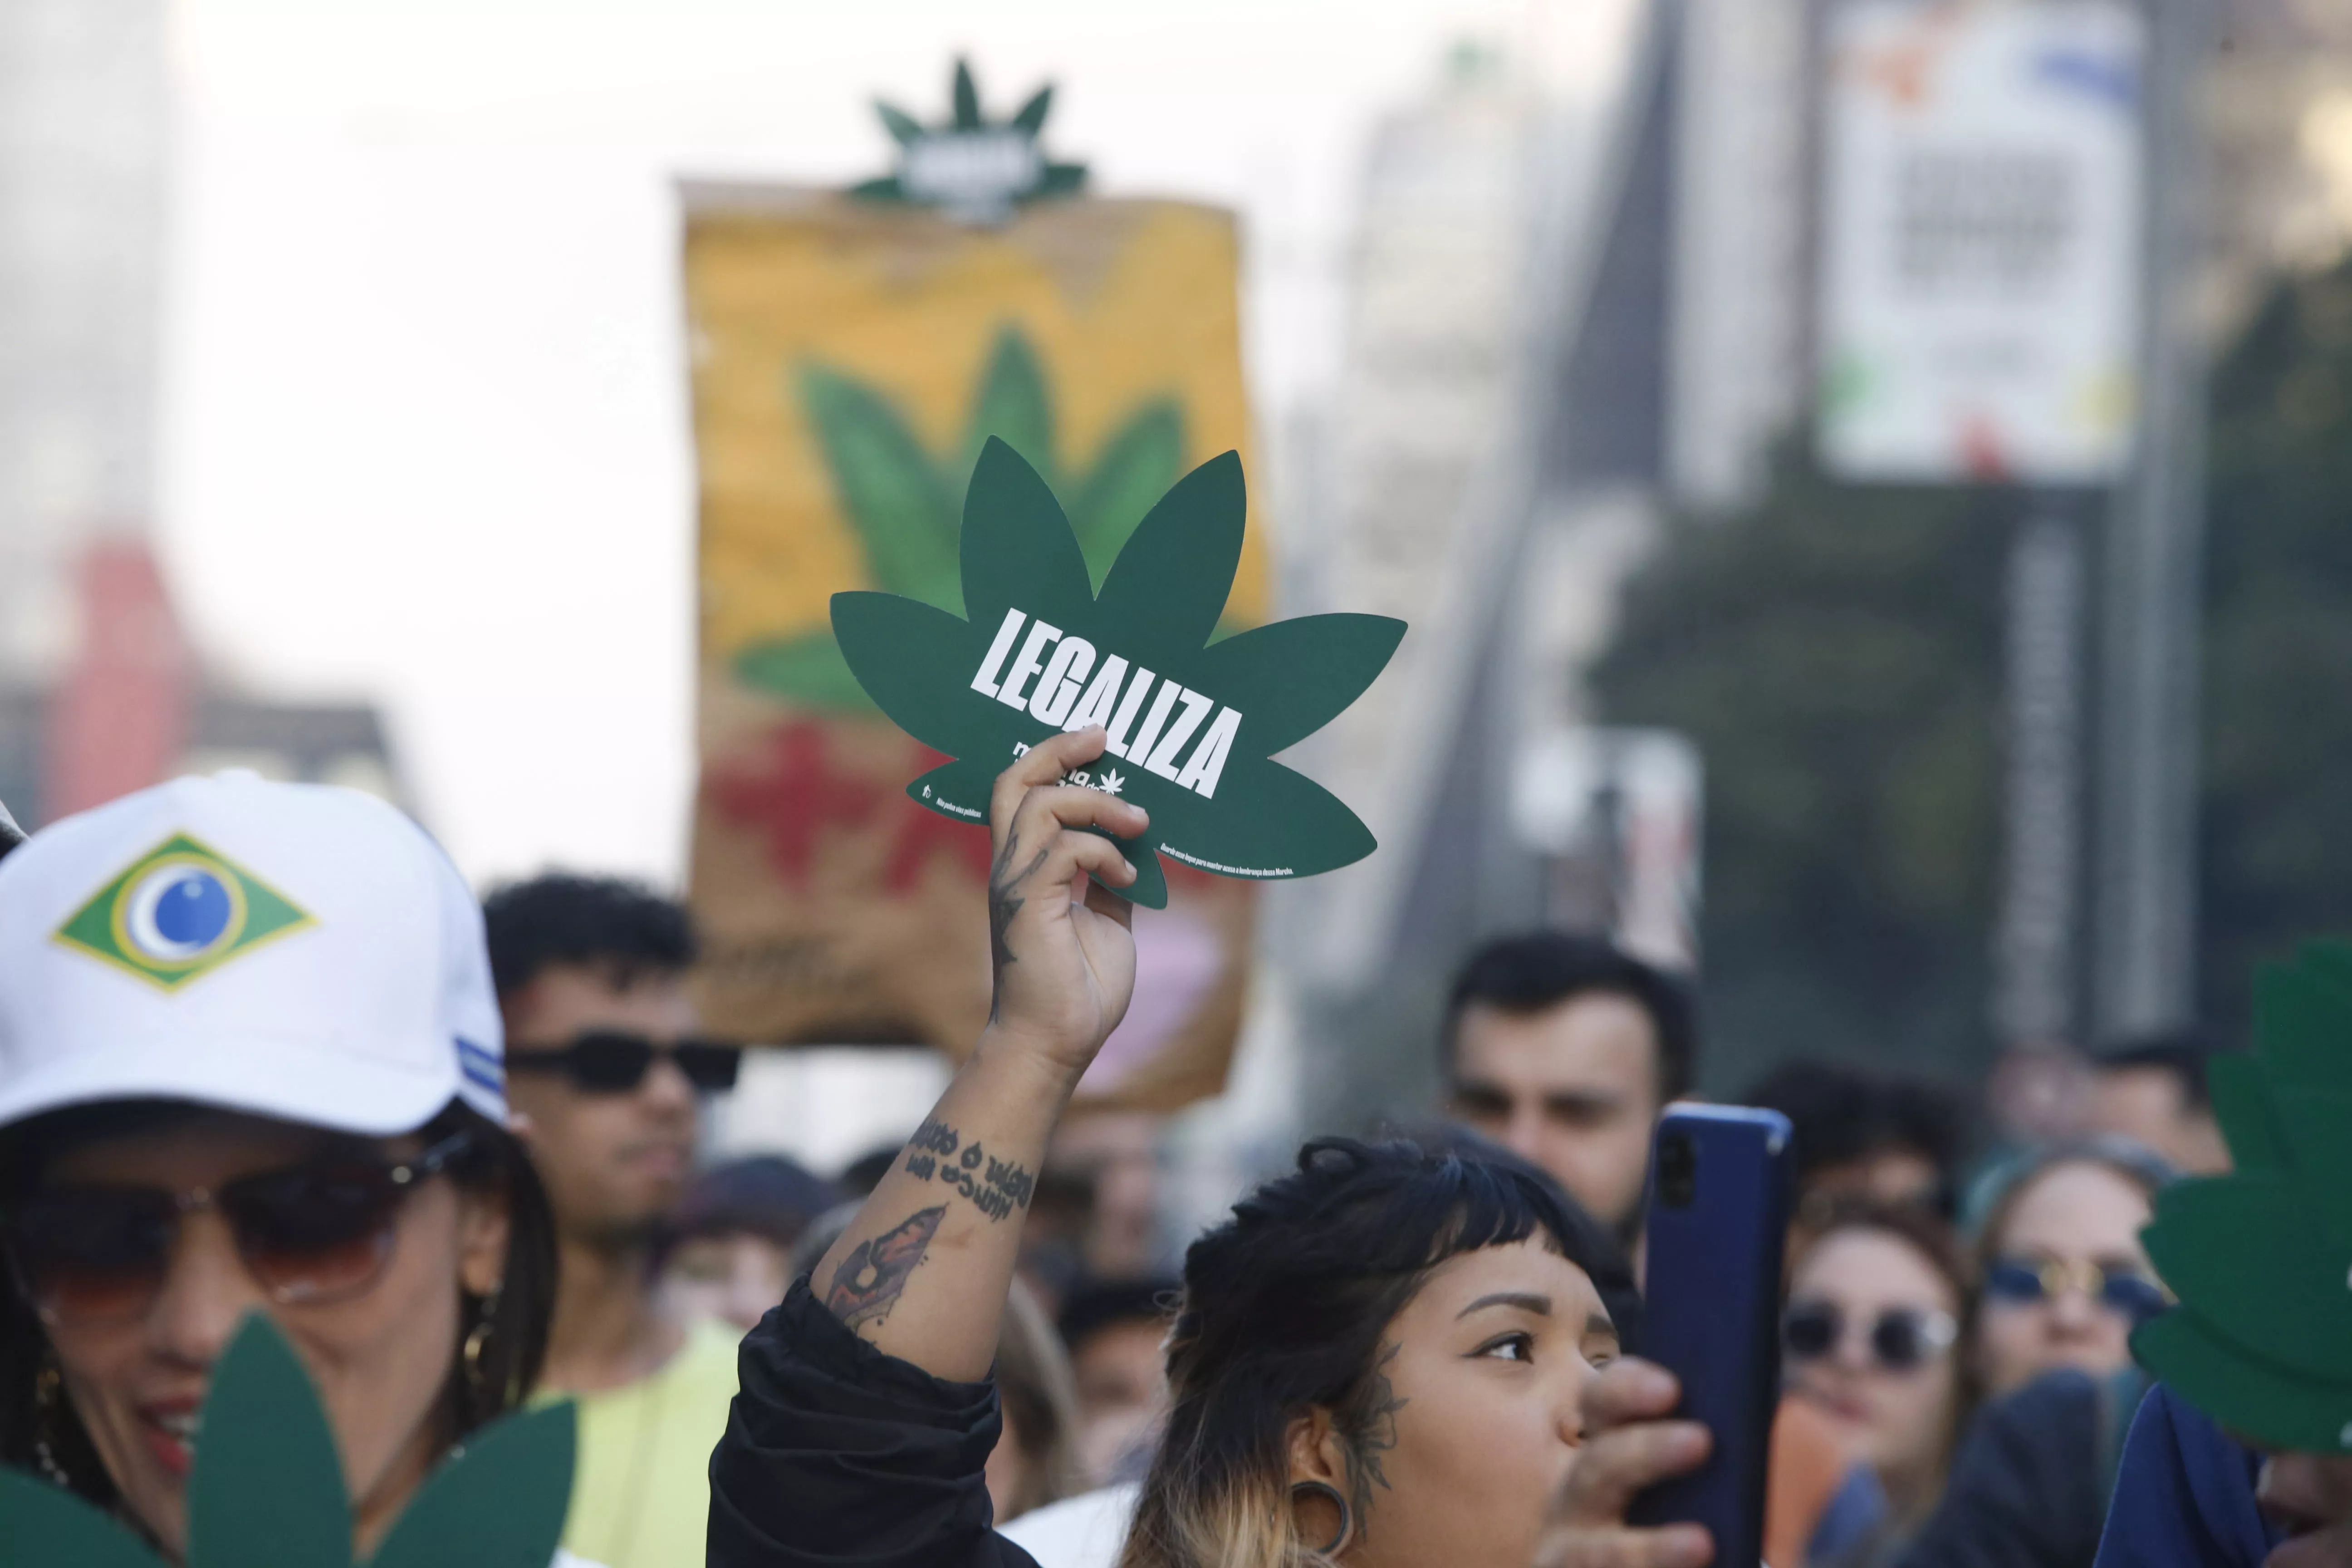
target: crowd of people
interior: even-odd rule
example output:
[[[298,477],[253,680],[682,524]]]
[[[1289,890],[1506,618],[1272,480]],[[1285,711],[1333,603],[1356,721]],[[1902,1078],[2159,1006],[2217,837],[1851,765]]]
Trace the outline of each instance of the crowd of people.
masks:
[[[578,1409],[576,1477],[560,1565],[1303,1568],[1308,1563],[1696,1568],[1713,1551],[1701,1530],[1627,1522],[1636,1491],[1703,1458],[1705,1431],[1673,1418],[1674,1382],[1643,1359],[1642,1234],[1657,1120],[1698,1081],[1703,1033],[1685,984],[1598,938],[1543,931],[1491,942],[1465,960],[1433,1040],[1443,1100],[1360,1137],[1319,1136],[1178,1254],[1155,1232],[1150,1122],[1065,1117],[1076,1081],[1128,1005],[1135,964],[1118,844],[1146,821],[1133,802],[1058,783],[1102,744],[1087,731],[1040,743],[1001,776],[991,807],[996,999],[983,1035],[909,1141],[825,1173],[773,1155],[710,1162],[699,1143],[706,1101],[733,1086],[741,1048],[704,1036],[688,991],[697,943],[684,908],[628,881],[551,873],[476,899],[433,842],[394,810],[352,792],[234,777],[176,781],[0,847],[0,1458],[110,1512],[180,1562],[207,1374],[247,1312],[274,1319],[311,1373],[335,1432],[363,1558],[446,1455],[508,1411],[563,1397]],[[1854,1063],[1793,1062],[1736,1097],[1789,1119],[1794,1178],[1763,1553],[1773,1568],[2230,1563],[2352,1559],[2352,1467],[2242,1447],[2133,1365],[2130,1331],[2170,1304],[2139,1236],[2168,1182],[2228,1166],[2204,1072],[2215,1044],[2186,1033],[2118,1042],[2086,1058],[2064,1126],[2008,1141],[1952,1088]]]

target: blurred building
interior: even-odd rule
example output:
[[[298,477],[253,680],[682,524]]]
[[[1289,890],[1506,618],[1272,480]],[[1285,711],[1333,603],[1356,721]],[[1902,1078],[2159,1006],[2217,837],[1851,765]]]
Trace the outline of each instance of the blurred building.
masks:
[[[1590,731],[1581,674],[1607,643],[1618,588],[1654,543],[1668,511],[1730,516],[1759,495],[1770,450],[1798,429],[1812,403],[1824,37],[1836,0],[1654,0],[1620,85],[1603,103],[1538,102],[1490,57],[1459,56],[1437,91],[1384,124],[1368,165],[1340,387],[1316,430],[1318,551],[1329,561],[1306,607],[1379,610],[1412,623],[1397,661],[1369,698],[1300,751],[1300,763],[1358,807],[1382,850],[1339,874],[1270,891],[1311,1121],[1339,1127],[1425,1094],[1439,1003],[1454,963],[1482,934],[1542,921],[1596,924],[1612,898],[1576,904],[1562,852],[1613,854],[1612,805],[1584,803],[1568,772],[1601,778],[1603,798],[1638,776],[1665,781],[1646,834],[1664,886],[1696,900],[1698,775],[1670,738]],[[2352,239],[2352,6],[2340,0],[2228,0],[2217,6],[2206,103],[2209,172],[2202,325],[2218,336],[2278,269],[2332,261]],[[1686,936],[1695,910],[1652,899],[1648,930]],[[1584,766],[1638,756],[1672,761],[1658,767]]]
[[[364,706],[280,704],[238,695],[208,679],[176,616],[150,544],[156,509],[157,343],[165,241],[169,109],[163,0],[13,0],[0,7],[0,797],[27,828],[181,772],[243,765],[274,777],[348,783],[398,801],[401,793],[375,711]]]
[[[115,538],[91,545],[76,560],[65,593],[77,630],[69,660],[45,680],[0,680],[0,796],[27,829],[175,774],[242,768],[273,779],[335,784],[359,788],[408,808],[378,714],[367,705],[289,703],[257,700],[207,680],[174,613],[160,573],[142,542]]]
[[[155,368],[165,208],[164,8],[160,0],[15,0],[0,9],[0,340],[9,346],[0,360],[0,670],[45,678],[69,658],[75,630],[68,578],[76,556],[93,540],[142,536],[155,510]]]
[[[2200,304],[2203,323],[2217,339],[2235,327],[2260,297],[2263,282],[2279,271],[2325,268],[2352,247],[2352,6],[2342,0],[2231,0],[2220,20],[2206,104],[2210,142],[2211,247]]]
[[[1543,101],[1494,55],[1457,50],[1432,95],[1384,121],[1372,145],[1349,273],[1346,345],[1323,446],[1328,484],[1318,541],[1326,563],[1316,605],[1401,616],[1412,630],[1373,691],[1298,751],[1299,763],[1351,803],[1382,844],[1370,859],[1307,883],[1269,889],[1279,963],[1302,1042],[1302,1094],[1312,1124],[1345,1127],[1426,1094],[1438,1006],[1455,964],[1481,936],[1571,915],[1549,904],[1553,852],[1578,825],[1547,819],[1538,843],[1513,796],[1529,755],[1559,753],[1584,718],[1575,673],[1606,640],[1617,585],[1654,539],[1666,425],[1674,97],[1668,31],[1652,26],[1613,102]]]

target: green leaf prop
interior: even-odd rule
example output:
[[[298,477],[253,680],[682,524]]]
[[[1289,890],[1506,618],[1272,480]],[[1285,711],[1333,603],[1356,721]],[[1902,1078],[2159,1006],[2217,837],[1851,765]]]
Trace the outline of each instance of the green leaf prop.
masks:
[[[1051,386],[1034,348],[1016,326],[1001,328],[973,397],[965,434],[951,456],[934,458],[888,397],[871,386],[822,363],[803,364],[795,377],[797,392],[819,443],[838,501],[863,547],[867,578],[874,587],[961,615],[963,608],[959,556],[959,505],[987,440],[1003,439],[1045,477],[1050,488],[1074,497],[1069,515],[1094,582],[1098,585],[1144,514],[1181,474],[1185,422],[1173,397],[1154,397],[1139,405],[1102,445],[1090,466],[1063,466]],[[737,654],[733,668],[747,685],[824,710],[869,712],[873,705],[845,663],[829,627],[755,644]]]
[[[917,802],[958,820],[983,822],[992,779],[1023,751],[1054,733],[1100,722],[1110,731],[1105,757],[1069,781],[1136,800],[1152,818],[1143,839],[1120,841],[1139,878],[1120,894],[1146,907],[1164,907],[1168,890],[1159,855],[1213,874],[1259,879],[1309,876],[1356,861],[1375,847],[1371,833],[1337,797],[1270,757],[1321,727],[1354,700],[1383,668],[1405,630],[1403,622],[1368,615],[1323,615],[1271,624],[1212,643],[1241,554],[1246,505],[1239,456],[1229,452],[1192,470],[1158,500],[1112,562],[1097,593],[1078,536],[1044,478],[1003,440],[990,439],[980,455],[966,498],[960,545],[961,615],[904,596],[864,591],[833,596],[833,628],[851,670],[882,711],[923,743],[955,759],[908,786]]]
[[[1054,99],[1051,85],[1040,89],[1008,120],[994,122],[984,114],[976,83],[966,61],[959,60],[953,70],[949,120],[937,127],[926,127],[905,111],[882,101],[874,106],[898,153],[896,173],[857,184],[849,194],[861,200],[935,206],[965,222],[1002,224],[1018,205],[1035,200],[1073,195],[1085,188],[1086,164],[1050,162],[1037,145]]]
[[[306,1374],[285,1339],[265,1316],[249,1316],[213,1372],[189,1483],[187,1568],[352,1568],[352,1521],[333,1435]],[[427,1480],[390,1530],[367,1568],[547,1568],[557,1548],[570,1499],[575,1445],[574,1410],[567,1402],[500,1421],[477,1434]],[[163,1568],[161,1559],[120,1523],[44,1479],[0,1469],[0,1536],[10,1562],[73,1564],[78,1568]]]
[[[2213,1063],[2213,1103],[2235,1166],[2230,1174],[2181,1182],[2159,1194],[2144,1239],[2150,1256],[2181,1305],[2138,1328],[2131,1343],[2139,1361],[2223,1426],[2274,1448],[2352,1453],[2352,949],[2314,943],[2290,965],[2271,966],[2258,978],[2256,1052]]]
[[[349,1561],[353,1526],[334,1435],[291,1348],[260,1316],[247,1320],[217,1365],[205,1405],[187,1498],[189,1561],[196,1568],[235,1562],[241,1568],[316,1568]]]

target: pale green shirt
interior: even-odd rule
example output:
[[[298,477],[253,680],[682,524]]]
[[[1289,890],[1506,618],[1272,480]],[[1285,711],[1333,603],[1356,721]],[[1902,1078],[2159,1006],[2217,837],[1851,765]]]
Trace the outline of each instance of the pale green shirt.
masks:
[[[566,1551],[610,1568],[677,1568],[704,1562],[709,1503],[708,1466],[712,1450],[724,1432],[737,1383],[736,1354],[740,1337],[730,1325],[703,1323],[689,1329],[680,1348],[658,1372],[628,1386],[577,1395],[578,1447],[571,1507],[562,1543]]]

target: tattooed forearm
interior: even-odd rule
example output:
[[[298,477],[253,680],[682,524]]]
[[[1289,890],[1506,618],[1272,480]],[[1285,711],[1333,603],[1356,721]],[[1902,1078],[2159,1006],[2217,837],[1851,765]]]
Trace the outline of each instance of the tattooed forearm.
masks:
[[[934,1180],[961,1193],[992,1220],[1000,1221],[1028,1207],[1034,1189],[1034,1175],[1016,1162],[1003,1161],[988,1154],[978,1141],[965,1143],[958,1131],[929,1117],[909,1139],[904,1170],[921,1180]]]
[[[990,1023],[999,1022],[1005,968],[1017,961],[1008,941],[1011,923],[1026,902],[1025,885],[1031,876],[1044,865],[1047,851],[1042,847],[1017,873],[1012,868],[1021,843],[1017,832],[1008,830],[1003,846],[990,870],[989,891],[992,985]]]
[[[925,1253],[946,1212],[942,1205],[917,1212],[893,1229],[859,1244],[842,1261],[835,1272],[825,1301],[829,1310],[853,1330],[864,1323],[885,1320]]]

